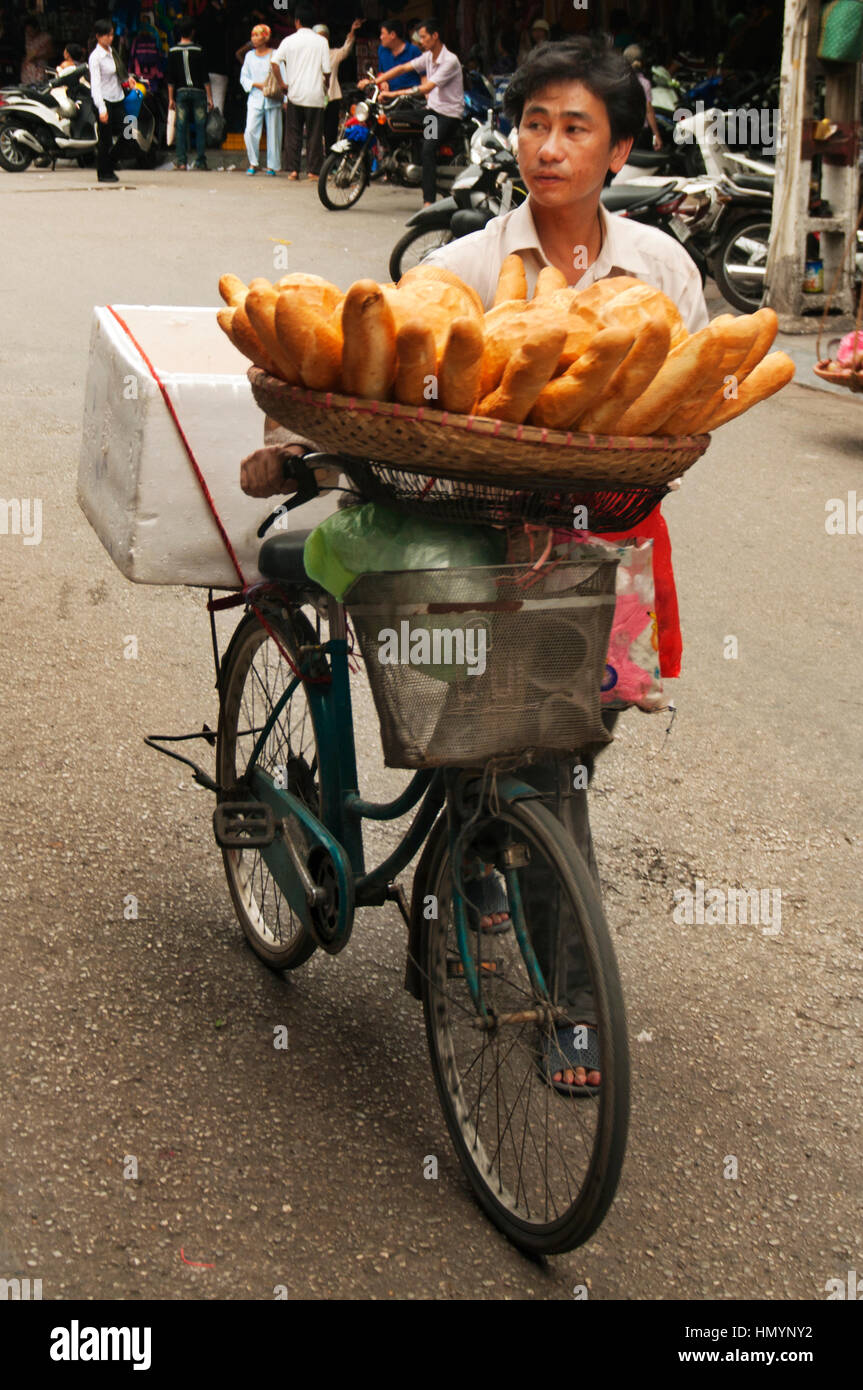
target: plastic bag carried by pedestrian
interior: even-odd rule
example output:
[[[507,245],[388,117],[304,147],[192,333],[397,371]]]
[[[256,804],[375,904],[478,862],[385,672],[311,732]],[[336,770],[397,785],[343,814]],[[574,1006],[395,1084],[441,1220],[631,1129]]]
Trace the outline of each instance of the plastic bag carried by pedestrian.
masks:
[[[223,145],[227,131],[227,120],[219,108],[215,107],[208,114],[206,125],[206,143],[208,148],[219,148]]]

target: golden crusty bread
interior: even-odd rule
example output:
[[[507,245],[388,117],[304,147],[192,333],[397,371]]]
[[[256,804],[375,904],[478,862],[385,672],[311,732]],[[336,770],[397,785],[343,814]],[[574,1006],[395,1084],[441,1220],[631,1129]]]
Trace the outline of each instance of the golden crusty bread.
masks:
[[[480,401],[475,413],[521,424],[527,417],[539,394],[552,375],[565,339],[565,330],[561,327],[548,329],[544,324],[537,326],[533,336],[524,341],[507,364],[499,387]]]
[[[346,394],[381,400],[389,399],[396,375],[396,323],[384,292],[374,280],[364,279],[354,283],[347,293],[342,309],[343,348],[342,353],[342,386]]]
[[[278,375],[290,385],[300,384],[299,355],[286,349],[277,330],[276,309],[280,295],[272,286],[249,287],[243,306],[253,328],[268,354],[278,368]]]
[[[478,396],[484,345],[484,335],[480,323],[472,317],[465,316],[455,320],[451,323],[438,368],[439,405],[443,410],[466,414],[471,412]]]
[[[607,322],[626,322],[625,311],[632,306],[637,306],[651,317],[663,315],[668,325],[672,344],[688,336],[679,311],[673,301],[660,290],[645,284],[641,284],[631,287],[610,299],[602,309],[602,317]]]
[[[644,284],[634,276],[621,275],[605,277],[582,289],[574,288],[579,304],[601,311],[606,304],[629,288]]]
[[[606,434],[615,433],[617,424],[627,409],[647,387],[659,371],[667,356],[670,343],[670,329],[664,317],[653,318],[638,332],[632,347],[611,378],[604,391],[577,422],[578,430]]]
[[[588,409],[604,390],[611,378],[633,346],[635,336],[624,327],[614,326],[600,329],[593,337],[588,347],[564,374],[551,380],[541,391],[531,411],[530,420],[532,424],[556,430],[567,430],[573,427],[576,420]]]
[[[239,305],[216,312],[217,322],[241,353],[259,367],[272,376],[279,377],[280,373],[278,366],[268,354],[251,325],[243,305]]]
[[[340,324],[307,304],[302,297],[289,290],[278,294],[274,312],[274,326],[278,344],[283,356],[292,363],[302,384],[313,390],[328,391],[338,388],[341,372],[342,342]]]
[[[517,253],[511,253],[503,260],[500,270],[494,299],[493,307],[511,300],[527,300],[527,288],[526,273],[523,258]]]
[[[220,278],[218,287],[221,297],[228,306],[235,306],[243,302],[248,291],[248,286],[237,276],[229,273],[224,275]]]
[[[548,265],[542,268],[537,277],[534,292],[534,299],[546,296],[554,292],[568,287],[566,277],[556,266]]]
[[[733,318],[730,323],[721,323],[715,320],[706,328],[707,335],[713,346],[703,377],[693,387],[691,394],[667,420],[662,422],[662,432],[680,435],[689,434],[716,392],[721,390],[728,376],[734,376],[751,349],[759,333],[759,325],[754,324],[752,314]]]
[[[714,350],[712,341],[704,328],[671,349],[661,368],[641,396],[633,402],[617,423],[617,433],[650,436],[679,406],[680,402],[689,398],[693,390],[703,378]]]
[[[437,352],[434,335],[426,322],[421,317],[404,320],[397,329],[396,338],[397,367],[394,385],[394,399],[401,403],[413,406],[431,405],[435,408],[438,403],[435,396],[429,394],[429,387],[435,385],[437,380]]]
[[[563,371],[583,352],[600,323],[597,316],[591,309],[580,310],[572,290],[554,292],[532,301],[509,301],[493,307],[484,317],[485,344],[480,384],[480,396],[486,396],[499,385],[508,360],[523,342],[534,335],[538,326],[543,322],[550,330],[560,325],[566,332],[564,344],[555,372]]]
[[[421,293],[430,298],[437,296],[437,302],[454,303],[452,294],[445,297],[429,287],[434,286],[443,286],[461,296],[464,302],[463,313],[474,314],[479,318],[483,316],[484,308],[481,298],[475,289],[446,267],[420,264],[409,269],[401,278],[397,286],[399,290],[422,283]]]
[[[794,377],[795,367],[793,360],[784,352],[777,351],[768,354],[749,374],[740,386],[736,397],[723,402],[720,408],[696,423],[695,433],[708,433],[731,420],[784,387]]]

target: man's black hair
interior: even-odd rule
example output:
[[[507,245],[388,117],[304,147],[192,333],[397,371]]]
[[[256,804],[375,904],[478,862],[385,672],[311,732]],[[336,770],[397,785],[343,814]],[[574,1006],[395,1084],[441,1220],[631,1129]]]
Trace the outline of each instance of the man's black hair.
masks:
[[[405,25],[401,20],[395,19],[385,19],[380,21],[380,28],[384,28],[391,32],[395,33],[399,40],[405,41]]]
[[[104,36],[113,31],[114,27],[113,20],[104,18],[95,21],[93,25],[93,32],[97,38]]]
[[[312,27],[315,21],[314,11],[308,5],[299,5],[295,13],[295,17],[299,22],[302,27]]]
[[[191,19],[185,19],[177,24],[177,33],[179,39],[187,38],[192,39],[195,35],[195,21]]]
[[[73,42],[69,42],[64,46],[70,58],[77,63],[80,64],[86,61],[86,56],[85,51],[82,45]]]
[[[612,143],[639,136],[646,120],[646,97],[636,74],[620,53],[609,47],[603,39],[585,35],[565,41],[541,44],[518,68],[504,94],[503,111],[516,127],[521,121],[525,105],[537,92],[553,83],[578,81],[607,107]]]
[[[424,28],[430,36],[434,34],[440,35],[441,29],[439,20],[435,16],[430,16],[418,21],[416,25],[416,29]]]

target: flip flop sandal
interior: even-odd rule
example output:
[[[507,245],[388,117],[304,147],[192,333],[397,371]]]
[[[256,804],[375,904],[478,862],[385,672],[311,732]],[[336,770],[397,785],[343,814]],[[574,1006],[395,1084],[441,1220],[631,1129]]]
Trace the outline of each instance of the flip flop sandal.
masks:
[[[565,1025],[542,1036],[541,1043],[542,1052],[539,1064],[540,1075],[545,1082],[560,1094],[575,1097],[596,1096],[600,1088],[595,1086],[568,1084],[561,1080],[554,1080],[555,1072],[582,1067],[588,1072],[601,1069],[601,1058],[597,1028],[591,1024]],[[577,1029],[588,1028],[587,1046],[583,1048],[576,1046]]]
[[[476,932],[480,916],[490,916],[496,913],[507,913],[505,920],[482,929],[484,934],[490,935],[508,932],[512,925],[509,915],[509,906],[505,888],[497,874],[489,867],[482,877],[470,879],[464,886],[464,896],[476,911],[467,913],[467,926],[471,930]]]

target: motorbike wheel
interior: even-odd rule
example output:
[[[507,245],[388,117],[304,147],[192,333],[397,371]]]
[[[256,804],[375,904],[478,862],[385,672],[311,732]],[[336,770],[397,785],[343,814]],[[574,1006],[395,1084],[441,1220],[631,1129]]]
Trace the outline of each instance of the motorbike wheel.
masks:
[[[744,313],[753,312],[760,307],[765,288],[764,273],[767,260],[771,227],[771,218],[762,213],[753,213],[735,222],[730,226],[718,248],[714,260],[714,279],[723,297],[734,307]]]
[[[448,228],[438,228],[431,230],[424,230],[420,228],[412,228],[396,244],[392,251],[389,263],[389,271],[392,281],[397,282],[405,272],[421,262],[428,253],[453,241],[453,232]]]
[[[16,145],[11,138],[11,127],[9,122],[2,122],[0,126],[0,167],[9,172],[22,172],[28,169],[34,158],[35,152],[27,148],[23,149]]]
[[[357,203],[369,182],[369,171],[368,162],[364,156],[352,181],[348,182],[351,167],[356,161],[356,155],[352,151],[332,153],[327,156],[322,165],[318,180],[318,192],[321,201],[326,208],[333,211],[346,210]]]

